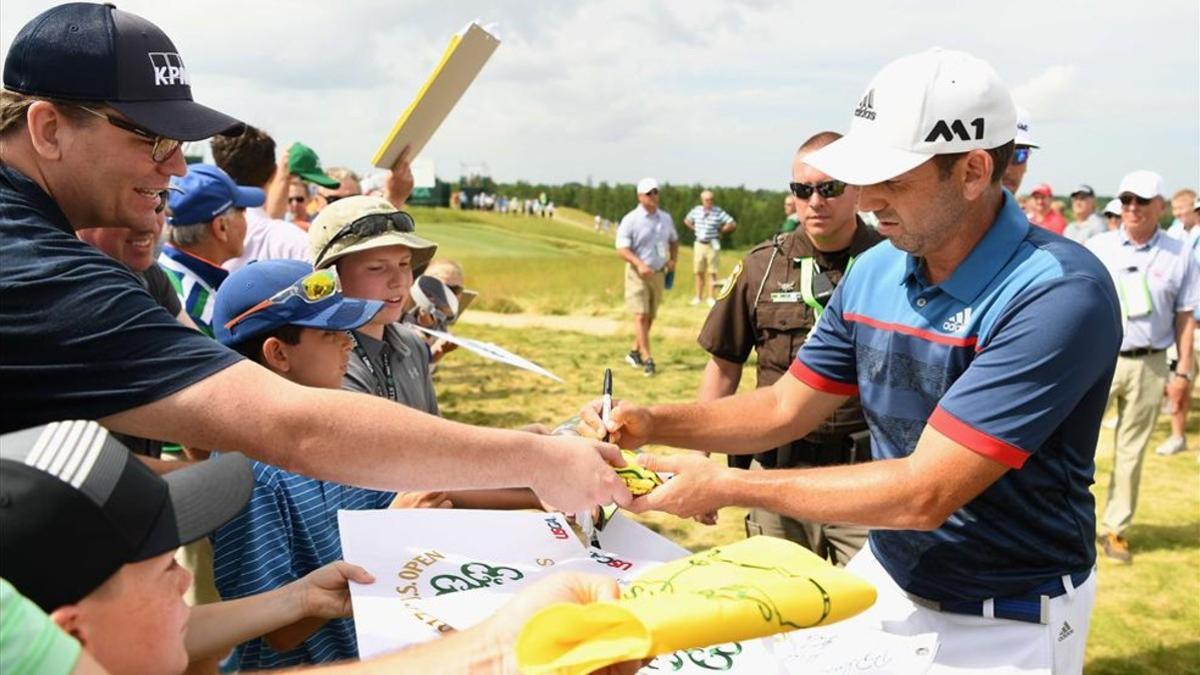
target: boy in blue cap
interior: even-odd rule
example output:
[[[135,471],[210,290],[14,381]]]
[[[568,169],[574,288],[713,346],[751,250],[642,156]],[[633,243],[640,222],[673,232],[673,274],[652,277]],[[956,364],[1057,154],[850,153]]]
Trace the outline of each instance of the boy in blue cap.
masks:
[[[203,333],[212,336],[213,297],[229,273],[220,266],[226,261],[241,256],[246,234],[245,208],[263,205],[266,196],[261,188],[239,186],[220,168],[207,164],[190,165],[186,175],[171,182],[174,188],[169,197],[170,215],[167,220],[167,243],[157,261],[166,273],[186,311]]]
[[[367,324],[383,306],[382,302],[343,298],[334,270],[314,271],[309,264],[286,259],[253,262],[230,275],[216,295],[213,311],[214,334],[220,342],[292,382],[311,387],[339,389],[350,357],[351,343],[346,331]],[[387,508],[395,493],[357,488],[298,475],[268,464],[253,461],[254,487],[247,508],[213,534],[215,584],[223,600],[257,594],[283,585],[342,557],[336,511]],[[236,651],[231,665],[238,670],[254,670],[358,658],[353,622],[346,618],[327,622],[299,644],[280,644],[258,639],[243,644]]]

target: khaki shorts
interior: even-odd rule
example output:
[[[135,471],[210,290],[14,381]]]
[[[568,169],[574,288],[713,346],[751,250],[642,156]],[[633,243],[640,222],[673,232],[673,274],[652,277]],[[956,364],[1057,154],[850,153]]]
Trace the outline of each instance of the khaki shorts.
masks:
[[[643,314],[654,318],[662,301],[664,290],[665,270],[656,271],[649,279],[642,279],[633,266],[627,264],[625,268],[625,305],[628,312],[632,314]]]
[[[706,273],[714,276],[718,274],[719,264],[719,251],[712,246],[711,242],[707,243],[703,243],[696,241],[693,246],[694,252],[694,261],[693,270],[695,274],[701,274]]]

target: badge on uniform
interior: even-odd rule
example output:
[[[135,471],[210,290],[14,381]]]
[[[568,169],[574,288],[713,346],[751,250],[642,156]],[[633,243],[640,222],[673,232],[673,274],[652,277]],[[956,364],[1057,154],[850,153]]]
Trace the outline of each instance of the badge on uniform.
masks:
[[[773,303],[796,303],[804,301],[801,292],[792,291],[779,291],[770,293],[770,301]]]
[[[738,279],[743,270],[743,261],[739,261],[732,270],[730,276],[716,296],[716,300],[722,300],[730,294],[735,286]]]

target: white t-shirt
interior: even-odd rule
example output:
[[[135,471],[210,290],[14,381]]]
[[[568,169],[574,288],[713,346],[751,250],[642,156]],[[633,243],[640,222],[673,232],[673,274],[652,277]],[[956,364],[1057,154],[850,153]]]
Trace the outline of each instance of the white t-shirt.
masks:
[[[247,225],[243,255],[223,263],[224,268],[231,272],[238,270],[249,262],[256,260],[289,259],[311,262],[311,250],[307,234],[297,226],[284,220],[272,219],[262,207],[246,208],[245,216]]]

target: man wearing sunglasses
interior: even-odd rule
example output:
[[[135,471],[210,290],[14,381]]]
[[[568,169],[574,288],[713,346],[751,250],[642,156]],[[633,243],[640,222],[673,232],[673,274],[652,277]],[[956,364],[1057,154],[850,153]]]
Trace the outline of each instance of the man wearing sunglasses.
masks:
[[[1041,148],[1032,138],[1030,130],[1031,123],[1029,114],[1024,108],[1016,106],[1017,120],[1016,135],[1014,141],[1014,150],[1001,180],[1002,185],[1014,196],[1019,195],[1019,189],[1028,168],[1028,162],[1032,149]]]
[[[154,24],[110,5],[71,3],[48,10],[25,26],[14,39],[4,65],[4,93],[0,100],[0,273],[0,381],[3,385],[0,431],[20,429],[64,418],[94,419],[117,431],[199,447],[243,451],[253,458],[314,477],[378,489],[427,490],[530,486],[547,502],[570,513],[613,501],[626,505],[631,496],[609,464],[625,465],[614,446],[592,441],[483,428],[450,422],[369,396],[301,387],[277,377],[182,324],[156,304],[128,269],[74,236],[75,229],[118,226],[153,233],[159,204],[172,176],[184,176],[187,167],[178,149],[163,155],[164,139],[195,140],[241,128],[237,120],[193,102],[184,65],[169,38]],[[142,135],[78,109],[69,101],[90,101],[92,108],[145,130]]]
[[[841,138],[841,134],[826,131],[816,134],[801,145],[793,160],[792,198],[800,224],[799,230],[777,236],[753,249],[735,268],[730,283],[707,318],[697,341],[710,355],[697,396],[702,402],[735,394],[751,349],[757,352],[757,388],[769,387],[785,375],[796,353],[803,344],[853,260],[883,239],[856,216],[858,189],[836,180],[804,162],[807,155]],[[871,460],[867,426],[858,397],[853,397],[808,436],[755,455],[730,456],[730,464],[741,468],[780,469],[844,464]],[[867,530],[858,526],[805,521],[754,508],[746,517],[747,536],[765,534],[792,540],[835,563],[843,566],[866,542]]]
[[[629,505],[634,512],[657,508],[688,518],[727,505],[743,505],[811,521],[854,523],[871,528],[868,543],[846,566],[878,589],[875,606],[846,623],[906,635],[936,631],[941,642],[935,658],[938,672],[1001,671],[1080,673],[1095,593],[1095,503],[1090,491],[1098,433],[1122,335],[1117,293],[1103,265],[1088,252],[1030,224],[1000,181],[1013,151],[1017,122],[1012,98],[992,66],[963,52],[935,49],[894,60],[873,79],[852,109],[850,130],[843,138],[807,156],[805,163],[843,182],[859,186],[858,209],[875,213],[884,242],[858,256],[789,369],[773,386],[707,403],[642,407],[622,400],[604,426],[593,403],[581,412],[592,435],[605,431],[626,448],[653,443],[745,455],[805,436],[857,394],[871,431],[872,463],[754,472],[728,468],[696,455],[640,455],[640,464],[675,477]]]
[[[1161,232],[1158,222],[1165,210],[1163,179],[1157,173],[1141,170],[1126,174],[1117,191],[1122,210],[1122,225],[1118,230],[1106,232],[1089,240],[1086,246],[1105,264],[1120,294],[1124,331],[1116,372],[1109,395],[1118,410],[1113,466],[1106,507],[1103,514],[1101,544],[1106,556],[1121,563],[1132,562],[1132,551],[1125,535],[1132,523],[1138,500],[1142,461],[1159,412],[1165,387],[1172,412],[1181,409],[1189,393],[1193,371],[1194,310],[1200,302],[1200,271],[1187,243]],[[1174,344],[1180,356],[1172,371],[1165,351]]]

